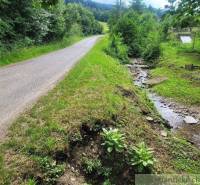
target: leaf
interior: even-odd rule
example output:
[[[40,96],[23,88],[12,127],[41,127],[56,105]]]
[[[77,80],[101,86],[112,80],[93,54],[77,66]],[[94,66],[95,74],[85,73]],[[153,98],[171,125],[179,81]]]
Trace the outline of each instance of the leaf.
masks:
[[[109,147],[108,146],[107,150],[110,154],[113,150],[113,148]]]

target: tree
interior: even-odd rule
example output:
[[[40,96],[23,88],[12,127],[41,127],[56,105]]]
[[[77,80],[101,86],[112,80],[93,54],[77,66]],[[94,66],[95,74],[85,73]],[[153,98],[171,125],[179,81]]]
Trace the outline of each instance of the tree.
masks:
[[[179,3],[178,10],[177,9],[178,13],[179,13],[183,15],[188,15],[195,16],[199,14],[200,12],[200,1],[196,0],[183,0]]]
[[[143,1],[144,0],[132,0],[131,5],[132,9],[133,9],[138,12],[142,12],[146,7]]]

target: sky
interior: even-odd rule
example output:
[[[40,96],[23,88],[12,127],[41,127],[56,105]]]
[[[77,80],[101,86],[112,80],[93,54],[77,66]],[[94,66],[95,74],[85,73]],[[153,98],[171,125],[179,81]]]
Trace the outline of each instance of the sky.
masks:
[[[167,0],[144,0],[146,3],[147,4],[149,5],[150,3],[153,7],[158,8],[165,8],[163,7],[167,4]],[[93,0],[95,1],[103,3],[107,3],[112,4],[116,2],[116,0]],[[127,1],[125,2],[129,2],[129,0],[124,0],[124,2]]]

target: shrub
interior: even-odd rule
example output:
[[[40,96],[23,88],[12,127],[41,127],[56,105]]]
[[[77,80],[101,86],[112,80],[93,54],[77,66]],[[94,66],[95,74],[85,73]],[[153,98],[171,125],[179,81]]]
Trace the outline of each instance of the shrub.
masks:
[[[126,45],[123,44],[122,41],[121,37],[118,35],[113,35],[107,48],[106,49],[106,53],[111,56],[116,58],[120,60],[119,61],[123,64],[127,63],[129,62],[128,55],[128,50],[126,46]]]
[[[131,165],[137,167],[138,172],[145,172],[145,171],[150,169],[156,161],[153,155],[153,151],[152,149],[147,147],[143,141],[142,143],[140,143],[137,147],[133,147],[133,148],[130,153],[130,161]]]
[[[86,174],[92,174],[97,172],[102,166],[101,161],[97,159],[93,159],[83,158],[83,162],[82,160],[83,165],[83,169]]]
[[[103,185],[112,185],[112,184],[108,178],[107,180],[103,182]]]
[[[110,176],[111,170],[111,169],[104,167],[99,159],[93,159],[83,158],[82,163],[83,169],[86,174],[90,175],[94,175],[101,176],[106,178]]]
[[[64,165],[57,165],[55,161],[48,159],[50,158],[44,157],[46,158],[38,158],[37,160],[41,168],[43,173],[44,173],[43,180],[45,183],[46,184],[54,184],[57,180],[64,172]]]
[[[114,151],[114,152],[118,152],[119,153],[123,151],[125,147],[124,140],[124,135],[120,133],[118,129],[111,129],[109,130],[103,129],[103,133],[102,134],[104,141],[104,143],[102,145],[106,147],[107,152],[110,153]]]
[[[120,35],[121,37],[121,42],[127,46],[128,50],[128,55],[132,57],[141,57],[145,59],[147,61],[152,61],[158,58],[160,54],[160,27],[154,15],[150,13],[143,13],[141,14],[136,12],[132,10],[131,10],[123,14],[119,19],[115,25],[111,25],[111,30],[113,35]]]
[[[27,185],[35,185],[38,184],[34,181],[36,180],[30,179],[29,179],[26,184]]]
[[[64,15],[66,24],[66,28],[68,31],[70,30],[72,25],[75,24],[79,24],[84,35],[99,34],[101,34],[103,30],[103,29],[99,22],[95,20],[94,16],[91,11],[90,12],[87,8],[83,7],[79,4],[70,3],[66,5],[66,9]]]

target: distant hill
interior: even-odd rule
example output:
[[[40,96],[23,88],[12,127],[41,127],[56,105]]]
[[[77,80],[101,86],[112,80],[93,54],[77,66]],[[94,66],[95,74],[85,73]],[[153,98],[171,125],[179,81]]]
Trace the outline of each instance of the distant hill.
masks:
[[[97,20],[105,22],[107,21],[109,17],[110,11],[113,7],[113,5],[111,4],[107,4],[95,2],[91,0],[65,0],[66,3],[79,3],[88,8],[92,11],[94,15]]]

